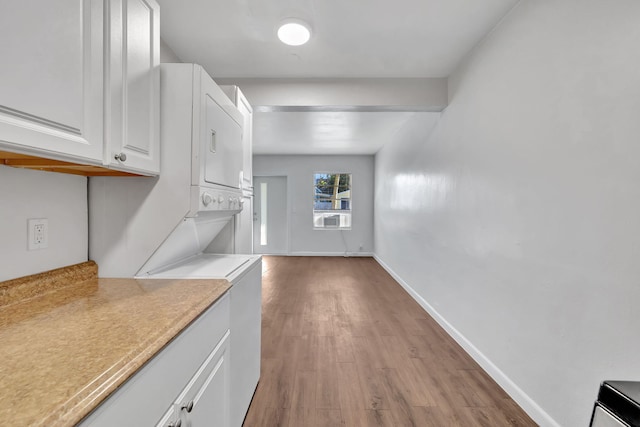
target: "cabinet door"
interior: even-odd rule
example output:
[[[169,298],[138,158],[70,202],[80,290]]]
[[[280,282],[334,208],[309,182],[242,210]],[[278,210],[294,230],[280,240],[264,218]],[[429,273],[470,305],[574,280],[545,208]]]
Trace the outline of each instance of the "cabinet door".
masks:
[[[35,2],[12,0],[0,0],[0,53],[3,63],[0,70],[0,148],[39,156],[69,160],[79,160],[85,163],[101,164],[103,155],[103,0],[64,0],[49,2]]]
[[[252,174],[252,108],[248,101],[238,87],[236,94],[237,98],[236,101],[237,107],[244,117],[243,134],[243,188],[248,189],[253,189]]]
[[[108,24],[110,45],[109,60],[110,90],[106,100],[107,108],[105,163],[116,169],[125,170],[149,174],[158,174],[160,166],[159,111],[160,80],[159,59],[159,5],[153,0],[108,0]]]
[[[229,358],[229,333],[227,333],[202,367],[187,387],[177,403],[181,409],[182,424],[192,427],[229,427],[229,407],[230,381]]]
[[[231,426],[236,427],[241,426],[249,407],[260,376],[261,333],[262,271],[262,264],[259,260],[241,279],[236,281],[230,290],[231,294],[231,341]]]

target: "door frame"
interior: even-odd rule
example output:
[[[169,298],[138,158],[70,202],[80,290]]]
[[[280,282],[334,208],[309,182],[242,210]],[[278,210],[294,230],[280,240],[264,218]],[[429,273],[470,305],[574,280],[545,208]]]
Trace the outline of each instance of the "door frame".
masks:
[[[292,217],[291,206],[291,185],[289,185],[289,174],[270,173],[268,174],[253,174],[252,178],[254,185],[253,189],[254,201],[254,211],[256,204],[256,189],[255,180],[261,178],[275,178],[280,177],[285,178],[286,182],[285,195],[286,193],[286,205],[285,209],[287,217],[285,230],[286,234],[285,240],[286,244],[286,248],[285,252],[271,255],[287,256],[291,256],[291,229],[290,222]],[[259,227],[254,226],[254,233],[259,232]],[[256,245],[254,244],[254,253],[256,253]],[[267,256],[271,254],[263,254]],[[255,235],[254,237],[254,242],[255,244]]]

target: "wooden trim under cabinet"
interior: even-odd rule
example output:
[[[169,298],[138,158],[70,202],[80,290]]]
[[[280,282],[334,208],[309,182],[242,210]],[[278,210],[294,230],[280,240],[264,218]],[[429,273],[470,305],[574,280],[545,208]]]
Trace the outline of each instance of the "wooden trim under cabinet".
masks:
[[[142,175],[109,169],[104,167],[93,165],[86,165],[63,161],[49,159],[28,155],[10,152],[0,151],[0,165],[4,165],[19,168],[61,173],[71,174],[85,176],[144,176]]]

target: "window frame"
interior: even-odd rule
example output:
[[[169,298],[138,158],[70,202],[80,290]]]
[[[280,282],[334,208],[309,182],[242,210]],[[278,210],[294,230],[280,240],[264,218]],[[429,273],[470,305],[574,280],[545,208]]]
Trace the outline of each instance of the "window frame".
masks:
[[[352,223],[353,217],[353,172],[337,172],[315,171],[312,176],[312,187],[313,191],[312,198],[312,222],[313,230],[328,231],[336,230],[340,231],[351,230],[353,225]],[[316,191],[317,187],[316,180],[317,175],[349,175],[349,199],[349,209],[316,209]],[[320,226],[316,225],[316,220],[321,217],[323,225],[326,217],[339,215],[338,222],[339,220],[338,226]],[[348,225],[341,226],[344,221]]]

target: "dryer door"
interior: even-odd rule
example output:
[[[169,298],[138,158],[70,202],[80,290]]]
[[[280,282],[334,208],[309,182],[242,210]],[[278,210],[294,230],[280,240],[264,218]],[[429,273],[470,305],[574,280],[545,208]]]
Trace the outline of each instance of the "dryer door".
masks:
[[[241,183],[242,157],[242,117],[235,111],[239,117],[239,122],[232,117],[233,111],[228,111],[232,106],[222,91],[209,76],[203,73],[201,81],[202,96],[201,100],[204,113],[204,128],[201,134],[201,151],[204,161],[204,178],[206,183],[217,184],[233,188],[240,188]],[[223,108],[220,104],[224,104],[229,103]]]

